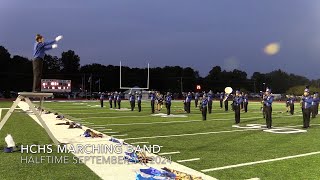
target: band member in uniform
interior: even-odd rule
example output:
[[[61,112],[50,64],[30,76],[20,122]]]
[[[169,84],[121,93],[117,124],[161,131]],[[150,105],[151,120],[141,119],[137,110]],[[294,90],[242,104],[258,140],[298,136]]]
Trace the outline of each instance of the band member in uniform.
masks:
[[[113,95],[114,95],[114,108],[117,108],[117,100],[118,94],[116,90]]]
[[[287,111],[285,112],[289,112],[290,104],[289,105],[290,100],[290,96],[288,95],[286,95],[286,99],[287,97],[286,102],[286,109]]]
[[[220,108],[223,108],[223,104],[224,94],[222,91],[220,94]]]
[[[311,108],[312,112],[311,110],[312,118],[315,118],[317,114],[317,106],[318,108],[317,104],[319,103],[319,96],[318,98],[317,93],[314,93],[313,98],[312,107]]]
[[[264,120],[266,118],[266,114],[265,110],[266,110],[265,106],[266,106],[264,102],[264,98],[266,95],[266,93],[261,91],[261,95],[262,99],[261,103],[262,105],[260,109],[261,109],[263,116]]]
[[[290,114],[293,115],[294,113],[294,109],[295,97],[293,96],[292,95],[289,99],[288,106],[289,104]]]
[[[104,93],[102,92],[100,92],[100,104],[102,109],[104,107],[103,102],[104,104]]]
[[[265,94],[264,99],[263,97],[264,104],[266,123],[268,129],[271,129],[272,125],[272,105],[274,97],[271,94],[271,89],[267,88]]]
[[[194,96],[195,96],[195,106],[197,109],[198,105],[199,97],[200,96],[198,92],[196,92]]]
[[[241,105],[240,103],[241,111],[244,107],[244,101],[243,100],[244,96],[244,92],[241,92],[241,96],[242,100]]]
[[[235,124],[239,124],[240,122],[240,108],[241,104],[243,101],[241,96],[240,91],[239,92],[237,89],[236,94],[233,100],[233,104],[235,115]]]
[[[34,60],[32,61],[33,69],[33,92],[40,92],[41,90],[41,81],[43,65],[44,55],[45,57],[45,52],[48,50],[57,48],[57,42],[62,39],[62,36],[60,36],[56,37],[54,41],[44,42],[44,39],[42,35],[38,34],[37,34],[35,39],[36,41],[36,43],[34,45],[33,54],[33,58]]]
[[[244,103],[244,112],[247,113],[248,109],[248,94],[245,94],[243,99]]]
[[[138,110],[140,113],[141,111],[141,105],[142,95],[141,91],[139,92],[138,92],[137,96]]]
[[[200,108],[202,113],[202,120],[206,120],[207,116],[207,106],[208,102],[207,95],[205,94],[203,94],[203,98],[202,99]]]
[[[116,100],[118,104],[118,109],[122,108],[121,107],[120,104],[121,106],[121,96],[120,91],[118,94],[117,92]],[[115,107],[116,109],[116,106]]]
[[[154,107],[155,103],[156,96],[155,98],[155,94],[153,91],[151,92],[150,93],[151,106],[151,110],[153,114],[155,110],[155,105]]]
[[[232,101],[231,105],[230,103],[232,111],[235,111],[234,102]]]
[[[110,109],[112,109],[113,97],[112,93],[108,93],[108,98],[110,106]]]
[[[167,115],[170,115],[171,111],[170,110],[171,106],[171,102],[172,98],[170,92],[168,92],[166,98],[166,105],[165,103],[167,110]]]
[[[188,93],[185,100],[186,106],[186,112],[189,113],[190,113],[191,109],[191,103],[192,97],[191,92],[188,92]]]
[[[157,110],[160,111],[161,111],[163,103],[163,95],[158,92],[157,93],[157,97],[156,95],[157,101]]]
[[[186,104],[187,93],[182,92],[183,99],[183,103],[184,111],[185,112],[187,113],[187,102]]]
[[[135,96],[131,91],[129,94],[129,100],[131,108],[131,111],[133,111],[135,107]]]
[[[210,90],[207,96],[208,106],[208,113],[211,114],[212,112],[212,108],[213,94],[211,90]]]
[[[225,95],[224,100],[225,98],[224,103],[225,107],[225,111],[228,111],[228,99],[230,94],[225,94],[224,97]]]
[[[304,93],[302,97],[302,103],[303,119],[303,128],[309,128],[310,126],[310,122],[311,108],[313,100],[313,97],[311,97],[308,87],[304,90]]]

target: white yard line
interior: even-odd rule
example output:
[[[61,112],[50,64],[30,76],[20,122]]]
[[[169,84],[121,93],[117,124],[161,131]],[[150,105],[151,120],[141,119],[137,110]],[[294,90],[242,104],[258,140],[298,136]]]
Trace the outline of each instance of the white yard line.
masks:
[[[258,130],[262,130],[260,129],[247,129],[245,130],[238,130],[222,131],[215,131],[211,132],[197,133],[181,134],[170,135],[154,136],[139,137],[131,138],[127,138],[123,140],[129,140],[146,139],[162,138],[173,137],[190,136],[200,135],[215,134],[225,133],[236,132],[251,131]]]
[[[84,113],[86,112],[82,113],[65,113],[67,114],[71,114],[69,115],[74,114],[116,114],[120,112],[116,111],[109,111],[107,112],[90,112]],[[229,114],[232,112],[219,112],[213,111],[212,114]],[[256,112],[247,112],[251,114],[252,113],[261,113],[262,115],[262,112],[258,112],[254,111]],[[132,113],[132,111],[123,111],[126,113]],[[275,111],[272,113],[278,113],[283,111]],[[178,114],[182,114],[186,115],[184,113],[180,113]],[[74,110],[69,110],[72,111]]]
[[[145,116],[113,116],[109,117],[111,116],[107,117],[100,116],[98,117],[93,117],[79,118],[80,119],[109,119],[124,118],[133,118],[140,117],[138,118],[143,117],[152,117],[149,115]]]
[[[120,137],[127,136],[127,134],[121,134],[119,135],[111,135],[114,136]]]
[[[1,117],[2,109],[1,107],[0,110],[0,121],[3,119],[1,118],[2,116]]]
[[[111,131],[113,129],[98,129],[96,130],[103,131]],[[95,127],[94,129],[96,129]]]
[[[161,153],[157,154],[161,156],[162,155],[178,154],[181,152],[177,151],[175,152],[169,152]]]
[[[106,127],[106,125],[94,125],[91,127]]]
[[[116,134],[120,132],[111,132],[103,131],[103,133],[108,134]]]
[[[226,166],[214,168],[201,170],[203,172],[207,172],[221,170],[233,168],[238,167],[253,165],[258,164],[266,163],[271,162],[284,160],[289,159],[301,157],[314,155],[319,154],[320,154],[320,151],[316,151],[318,152],[314,152],[302,154],[297,155],[289,156],[278,158],[271,159],[258,161],[244,163],[233,165]]]
[[[200,160],[200,158],[195,158],[191,159],[179,160],[176,161],[180,163],[181,162],[187,162]]]
[[[133,143],[129,143],[133,145],[136,144],[148,144],[150,142],[135,142]]]
[[[89,122],[81,122],[84,124],[89,124],[93,125],[95,123]]]
[[[135,125],[142,125],[159,124],[163,124],[180,123],[185,123],[196,122],[200,122],[204,120],[183,120],[181,121],[169,121],[153,122],[149,122],[135,123],[131,123],[115,124],[106,124],[109,126],[118,126]],[[235,119],[233,118],[229,119],[223,118],[219,119],[209,119],[205,121],[230,121]],[[241,120],[259,119],[262,119],[262,117],[250,117],[246,118],[241,118]],[[284,117],[282,116],[272,116],[275,117]],[[294,115],[297,116],[302,116],[300,115]],[[291,115],[290,117],[292,117]]]

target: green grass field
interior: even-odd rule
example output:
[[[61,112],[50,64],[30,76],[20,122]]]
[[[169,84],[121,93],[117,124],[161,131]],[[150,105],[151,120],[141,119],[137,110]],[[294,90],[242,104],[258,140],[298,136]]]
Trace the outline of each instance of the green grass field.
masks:
[[[134,111],[118,111],[109,109],[109,104],[104,108],[100,108],[98,102],[45,102],[45,108],[61,113],[74,120],[94,129],[97,125],[106,127],[116,133],[108,135],[116,135],[129,143],[146,142],[157,145],[163,146],[160,153],[173,152],[181,152],[164,156],[170,156],[173,161],[200,158],[200,160],[180,163],[184,165],[199,171],[213,168],[224,167],[220,170],[205,171],[204,173],[218,179],[247,179],[257,177],[261,179],[320,179],[320,154],[313,155],[249,165],[230,168],[224,168],[227,166],[291,156],[320,151],[320,122],[318,117],[311,121],[312,126],[306,133],[288,134],[278,134],[255,130],[241,129],[233,127],[234,121],[234,112],[230,110],[226,112],[218,106],[218,102],[213,102],[213,114],[208,114],[207,121],[202,121],[200,111],[192,105],[191,114],[185,114],[182,110],[183,106],[182,102],[173,102],[171,112],[176,115],[183,114],[188,117],[167,118],[149,115],[151,111],[149,102],[142,102],[142,112]],[[2,140],[6,132],[14,132],[18,142],[29,143],[36,141],[46,144],[50,142],[49,137],[45,135],[45,131],[38,126],[32,121],[24,121],[30,117],[22,113],[15,113],[13,119],[17,121],[9,121],[0,135]],[[284,103],[273,103],[273,127],[298,126],[294,129],[301,129],[302,121],[302,114],[298,104],[296,104],[296,110],[293,116],[286,113]],[[12,171],[7,167],[7,163],[13,162],[27,171],[23,173],[24,177],[32,172],[42,177],[47,176],[46,167],[40,166],[33,167],[20,164],[8,156],[20,156],[20,154],[8,154],[1,153],[0,179],[5,176],[7,171],[14,175]],[[241,113],[241,127],[250,124],[266,124],[260,111],[260,103],[249,102],[249,113]],[[75,168],[71,165],[60,167],[48,164],[57,173],[66,169]],[[77,166],[76,169],[82,172],[73,174],[92,173],[83,166]],[[123,101],[122,108],[129,108],[129,102]],[[1,103],[1,107],[8,107],[9,103]],[[21,127],[15,126],[17,122],[23,123]],[[166,113],[165,107],[160,113]],[[64,177],[71,174],[66,174],[57,177]],[[106,135],[108,131],[103,131]]]

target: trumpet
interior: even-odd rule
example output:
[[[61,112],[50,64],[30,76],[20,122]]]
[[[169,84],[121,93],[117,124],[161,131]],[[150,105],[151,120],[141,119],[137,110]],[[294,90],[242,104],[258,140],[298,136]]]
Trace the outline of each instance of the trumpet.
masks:
[[[233,89],[230,87],[226,87],[224,91],[225,91],[225,96],[223,100],[223,102],[225,102],[230,94],[232,93]]]

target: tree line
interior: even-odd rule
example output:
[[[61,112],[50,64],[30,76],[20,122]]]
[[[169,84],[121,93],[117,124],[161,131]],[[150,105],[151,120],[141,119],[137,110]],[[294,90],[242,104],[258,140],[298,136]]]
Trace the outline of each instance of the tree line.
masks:
[[[310,80],[305,77],[285,72],[280,69],[267,73],[254,72],[250,78],[246,72],[236,69],[229,71],[224,70],[219,66],[214,66],[205,77],[201,77],[198,71],[190,67],[170,66],[150,68],[150,84],[149,88],[155,90],[177,92],[196,91],[196,86],[201,85],[201,91],[211,90],[214,92],[222,92],[227,86],[249,92],[255,92],[257,93],[267,87],[271,87],[274,93],[284,93],[288,91],[293,94],[301,94],[301,92],[296,92],[294,87],[298,86],[302,87],[309,85],[315,88],[319,88],[320,84],[320,79],[316,80]],[[62,53],[61,57],[46,55],[44,59],[43,74],[43,79],[67,79],[72,81],[72,91],[89,90],[90,83],[90,76],[92,83],[92,91],[98,91],[99,81],[100,81],[100,91],[119,91],[120,83],[119,78],[120,74],[120,70],[119,66],[105,65],[94,63],[80,66],[80,57],[72,49]],[[33,75],[32,70],[32,60],[18,55],[11,55],[5,47],[0,46],[0,91],[31,91]],[[147,68],[138,68],[122,67],[122,86],[129,87],[146,87],[147,77],[148,73]]]

